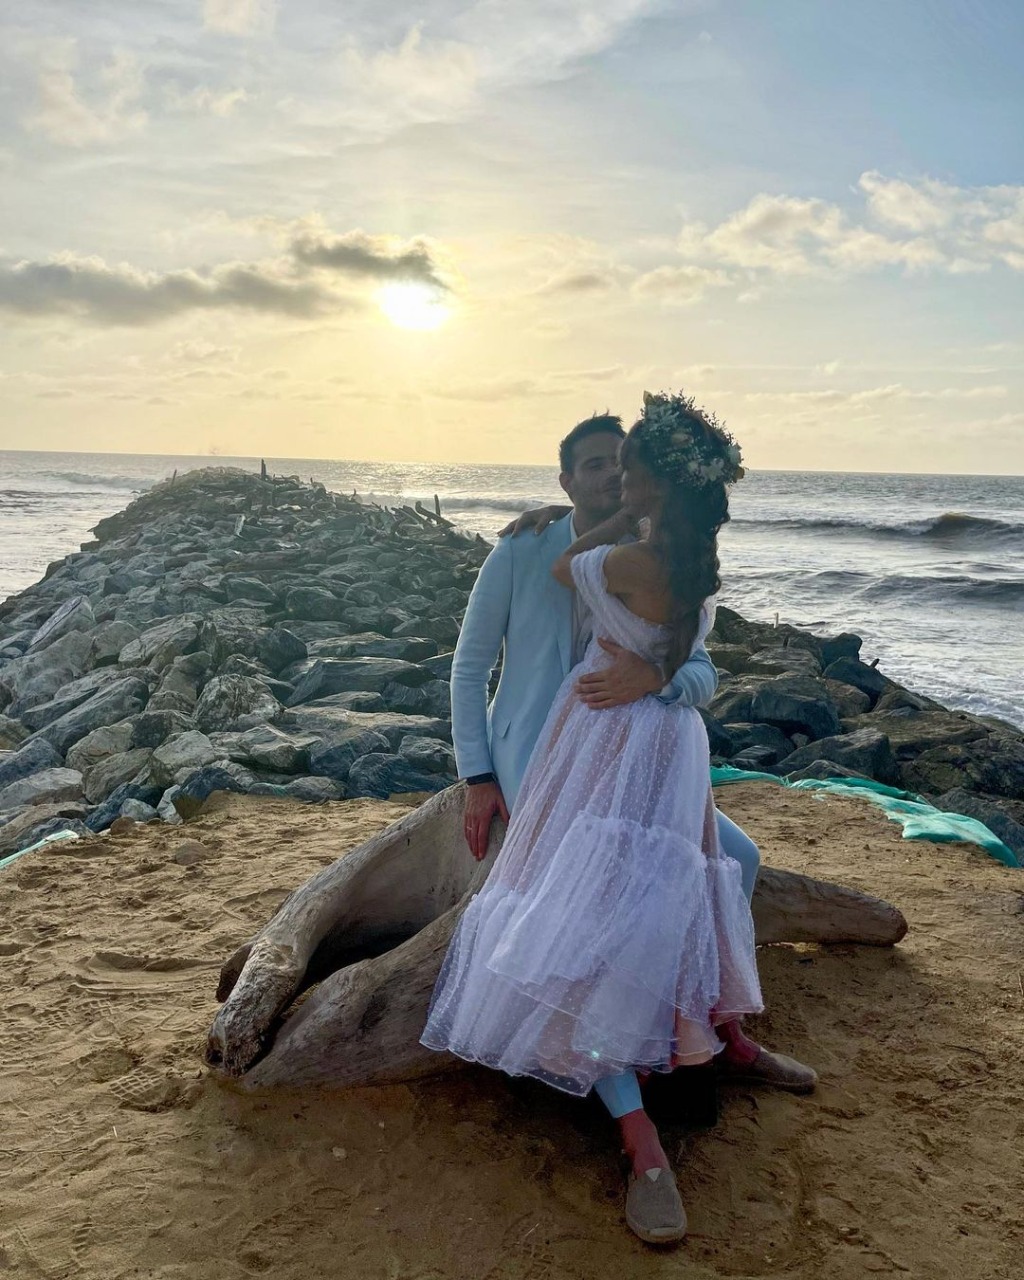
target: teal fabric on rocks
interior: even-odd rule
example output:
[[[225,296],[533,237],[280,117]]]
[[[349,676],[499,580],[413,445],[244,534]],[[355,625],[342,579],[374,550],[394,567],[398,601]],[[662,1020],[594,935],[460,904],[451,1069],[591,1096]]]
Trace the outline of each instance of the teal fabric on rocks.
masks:
[[[966,842],[976,844],[1004,865],[1017,868],[1020,864],[1015,854],[982,823],[969,817],[937,810],[914,794],[867,779],[804,779],[793,783],[772,774],[742,770],[729,766],[711,768],[712,785],[716,786],[739,782],[765,781],[799,790],[822,792],[844,796],[861,795],[883,811],[889,819],[902,825],[904,839],[924,839],[939,843]]]

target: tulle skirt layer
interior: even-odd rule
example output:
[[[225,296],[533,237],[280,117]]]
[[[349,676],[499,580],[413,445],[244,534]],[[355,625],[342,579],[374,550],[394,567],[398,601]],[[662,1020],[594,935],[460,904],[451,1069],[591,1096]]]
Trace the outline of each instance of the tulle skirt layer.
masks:
[[[451,944],[434,995],[422,1043],[515,1075],[529,1075],[572,1094],[585,1095],[598,1078],[634,1067],[666,1071],[680,1064],[706,1062],[722,1047],[713,1027],[733,1016],[761,1010],[752,924],[737,862],[703,848],[671,828],[585,810],[578,813],[530,876],[501,876],[499,864],[464,913]]]

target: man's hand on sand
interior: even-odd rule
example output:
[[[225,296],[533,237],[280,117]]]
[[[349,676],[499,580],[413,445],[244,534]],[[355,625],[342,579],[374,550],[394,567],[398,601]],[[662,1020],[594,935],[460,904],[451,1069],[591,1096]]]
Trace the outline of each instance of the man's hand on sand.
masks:
[[[498,537],[517,536],[531,529],[535,535],[539,535],[554,521],[562,518],[572,511],[573,507],[562,505],[550,505],[525,512],[512,522],[499,531]]]
[[[495,816],[499,816],[508,824],[509,812],[500,788],[497,783],[480,783],[467,787],[464,814],[464,834],[472,856],[479,862],[486,856],[491,826]]]
[[[635,653],[601,636],[598,641],[603,650],[614,659],[610,666],[584,676],[577,681],[576,688],[582,702],[595,709],[607,709],[632,703],[646,695],[660,691],[665,682],[662,671]]]

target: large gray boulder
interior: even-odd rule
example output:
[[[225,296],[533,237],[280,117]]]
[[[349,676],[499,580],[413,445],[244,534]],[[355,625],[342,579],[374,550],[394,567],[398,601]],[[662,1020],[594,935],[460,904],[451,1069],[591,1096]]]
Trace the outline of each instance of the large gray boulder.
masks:
[[[102,667],[116,663],[122,650],[139,637],[139,629],[128,622],[112,619],[98,625],[90,634],[91,647],[89,653],[89,664],[91,668]]]
[[[354,725],[342,727],[310,749],[308,760],[308,767],[311,774],[328,778],[338,782],[345,782],[354,763],[365,755],[387,753],[390,749],[389,739],[382,734],[371,729]]]
[[[134,677],[127,677],[105,687],[79,706],[41,730],[41,735],[63,754],[75,743],[95,729],[105,725],[110,725],[142,711],[150,694],[146,682]]]
[[[429,671],[439,680],[450,682],[452,664],[454,657],[454,649],[439,654],[435,657],[423,659],[419,663],[424,669]]]
[[[334,658],[375,657],[396,659],[414,663],[419,663],[436,655],[438,647],[434,640],[418,637],[386,637],[373,633],[365,633],[311,642],[308,646],[308,656],[315,658]]]
[[[707,651],[716,668],[733,675],[743,674],[750,657],[750,651],[746,646],[719,641],[707,644]]]
[[[344,709],[331,705],[331,698],[295,709],[289,713],[289,726],[319,737],[328,742],[347,728],[360,728],[378,733],[387,739],[393,752],[397,752],[402,739],[406,735],[436,738],[451,742],[451,727],[449,722],[441,718],[385,712],[366,713]]]
[[[449,744],[437,739],[413,736],[405,736],[401,740],[397,754],[417,771],[447,776],[450,781],[454,779],[457,772],[454,752]]]
[[[744,664],[745,674],[771,676],[792,674],[795,675],[819,676],[822,670],[821,664],[815,654],[806,649],[794,646],[761,649],[751,654]]]
[[[864,714],[870,710],[872,705],[871,697],[859,689],[849,684],[827,678],[822,681],[835,705],[841,718],[845,721]]]
[[[151,703],[144,712],[132,718],[132,737],[131,746],[135,748],[146,747],[154,749],[173,737],[193,730],[196,726],[192,717],[176,711],[158,710],[150,710]]]
[[[217,764],[211,764],[195,772],[184,780],[173,797],[173,804],[179,815],[186,821],[195,816],[209,797],[215,792],[247,793],[253,786],[253,779],[239,776],[235,771],[238,767],[231,768]]]
[[[934,806],[943,811],[960,814],[980,821],[1012,850],[1024,867],[1024,825],[1016,821],[995,803],[962,787],[957,787],[933,799]]]
[[[37,653],[48,648],[60,638],[72,632],[89,632],[95,625],[95,617],[87,596],[81,595],[74,595],[64,602],[38,629],[33,636],[27,649],[27,653]]]
[[[154,750],[149,763],[149,776],[154,785],[165,789],[219,758],[221,754],[208,737],[197,729],[176,736]]]
[[[397,659],[380,657],[363,657],[346,659],[318,659],[297,683],[288,705],[296,706],[337,693],[358,691],[379,693],[389,684],[416,687],[434,679],[434,674],[417,665]]]
[[[308,803],[321,803],[348,798],[348,792],[346,786],[331,778],[325,777],[304,776],[293,779],[282,788],[286,796]]]
[[[1018,801],[1024,794],[1024,739],[992,732],[987,737],[962,744],[934,747],[902,765],[905,784],[913,790],[930,794],[941,794],[959,788]]]
[[[261,680],[246,676],[229,674],[215,677],[206,685],[195,709],[195,721],[201,730],[208,732],[250,728],[261,722],[275,719],[281,714],[282,706]]]
[[[841,781],[845,779],[868,780],[866,775],[831,761],[817,759],[807,766],[789,773],[785,776],[788,782],[793,783],[805,780],[828,780]]]
[[[103,803],[89,813],[84,822],[92,832],[99,832],[106,830],[121,814],[123,804],[130,799],[138,800],[152,806],[157,804],[161,796],[160,788],[147,783],[129,782],[120,785],[108,796]]]
[[[25,743],[0,762],[0,787],[5,787],[42,770],[58,768],[63,764],[62,757],[49,742],[36,738]]]
[[[0,751],[12,751],[22,744],[29,735],[29,731],[20,722],[5,715],[0,715]]]
[[[91,732],[77,742],[67,753],[67,765],[85,774],[102,759],[108,756],[128,751],[133,746],[134,720],[124,720],[111,725],[105,725]]]
[[[55,721],[92,697],[96,692],[130,675],[148,683],[149,673],[143,669],[123,672],[113,668],[102,668],[91,672],[65,685],[50,700],[27,707],[20,701],[12,706],[11,712],[19,717],[31,730],[36,731]]]
[[[93,765],[85,776],[84,787],[86,798],[92,803],[97,804],[101,802],[120,785],[131,782],[143,775],[153,753],[151,749],[142,747],[106,756]]]
[[[787,776],[804,769],[818,761],[830,761],[848,770],[890,785],[897,785],[900,780],[900,771],[887,735],[871,728],[861,728],[851,733],[817,740],[789,754],[778,763],[776,772]]]
[[[277,627],[261,636],[257,652],[258,659],[275,675],[287,667],[306,658],[308,652],[306,642],[292,631],[282,625]]]
[[[83,792],[83,778],[79,771],[58,767],[41,770],[0,788],[0,811],[44,804],[81,800]]]
[[[120,653],[118,661],[121,666],[149,666],[159,672],[171,664],[175,658],[186,654],[198,647],[199,634],[203,619],[201,614],[193,613],[172,617],[147,629],[136,639],[129,642]]]
[[[81,835],[87,833],[81,823],[87,812],[86,805],[74,801],[31,806],[0,828],[0,858],[29,847],[40,839],[59,830],[70,829]]]
[[[763,758],[763,764],[773,765],[793,752],[793,744],[789,737],[775,725],[731,723],[727,731],[730,739],[729,748],[730,755],[745,752],[752,748],[760,748],[768,753]]]
[[[44,650],[13,659],[0,670],[0,682],[9,689],[14,698],[26,701],[42,702],[49,699],[66,684],[82,675],[87,669],[91,645],[88,634],[78,631],[72,631],[62,636]]]
[[[788,733],[805,732],[813,739],[832,736],[840,733],[841,725],[838,711],[823,681],[808,676],[788,675],[761,682],[755,688],[750,704],[749,722],[773,724]]]
[[[399,755],[373,753],[362,757],[352,765],[348,779],[348,789],[352,796],[386,799],[391,794],[417,792],[436,792],[450,785],[450,779],[418,768]]]
[[[989,736],[990,728],[968,713],[943,710],[935,711],[918,711],[910,706],[884,712],[878,710],[848,722],[849,727],[870,728],[886,734],[898,759],[902,761],[912,761],[925,752],[940,747],[948,747],[976,742]]]
[[[350,607],[332,592],[323,587],[306,586],[292,588],[287,594],[285,601],[285,610],[291,618],[310,621],[341,621]]]
[[[288,774],[304,772],[309,764],[310,750],[319,746],[321,740],[314,735],[301,733],[293,734],[272,725],[261,725],[240,733],[216,733],[211,736],[211,741],[220,754],[233,761],[266,770],[276,771]]]
[[[895,684],[876,669],[851,656],[844,656],[838,658],[825,667],[824,674],[826,678],[848,684],[867,694],[872,699],[872,705]]]

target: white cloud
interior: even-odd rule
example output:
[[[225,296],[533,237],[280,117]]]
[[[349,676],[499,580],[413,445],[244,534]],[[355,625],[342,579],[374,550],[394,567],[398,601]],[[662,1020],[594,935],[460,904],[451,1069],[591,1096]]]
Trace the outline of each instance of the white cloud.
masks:
[[[456,118],[475,105],[481,72],[476,52],[471,46],[460,41],[424,39],[422,24],[416,24],[396,47],[367,53],[353,41],[343,52],[341,67],[342,87],[350,105],[349,116],[372,128]]]
[[[1001,399],[1008,395],[1008,388],[1002,385],[990,384],[961,388],[952,387],[914,390],[898,383],[847,392],[833,389],[747,392],[744,397],[747,401],[835,408],[870,406],[888,402],[947,401]]]
[[[596,55],[613,44],[629,27],[668,5],[666,0],[481,0],[466,7],[455,27],[460,37],[479,51],[487,79],[500,85],[560,78],[582,59]],[[672,6],[675,12],[698,5],[676,1]]]
[[[206,29],[242,37],[270,33],[273,29],[276,16],[276,0],[203,0],[203,21]]]
[[[291,119],[312,127],[347,128],[372,137],[384,137],[410,125],[461,120],[479,109],[485,97],[514,87],[564,78],[582,62],[612,45],[627,28],[667,5],[667,0],[477,0],[473,3],[434,6],[431,13],[408,26],[400,37],[381,43],[376,34],[383,24],[378,22],[368,31],[354,28],[338,54],[335,93],[326,101],[323,96],[290,94],[280,103]],[[685,8],[697,8],[702,0],[685,0]],[[424,5],[412,9],[421,15]],[[392,23],[401,16],[391,12]]]
[[[679,266],[661,266],[642,275],[635,280],[632,286],[633,293],[641,299],[651,299],[668,304],[690,304],[699,300],[709,288],[727,286],[733,279],[724,271],[689,265]]]
[[[693,262],[784,276],[854,274],[895,267],[906,273],[939,270],[955,275],[989,271],[997,263],[1024,270],[1024,186],[960,188],[925,178],[914,183],[901,179],[889,179],[872,170],[860,178],[859,189],[866,197],[863,211],[849,211],[823,199],[759,193],[744,207],[713,226],[695,222],[683,226],[677,246],[681,255]]]
[[[90,90],[85,93],[76,77],[79,61],[76,41],[70,39],[54,41],[44,47],[38,78],[38,100],[36,108],[24,121],[26,127],[66,146],[83,147],[112,142],[138,131],[146,124],[147,116],[139,104],[144,85],[142,69],[134,55],[125,50],[117,50],[97,72]]]
[[[933,231],[947,226],[953,217],[959,189],[925,177],[916,184],[900,179],[889,179],[875,170],[862,174],[858,185],[867,195],[868,210],[880,221],[913,232]]]
[[[241,87],[219,91],[206,86],[199,86],[186,93],[175,89],[169,90],[167,97],[168,104],[172,109],[198,115],[210,115],[220,118],[226,118],[234,114],[237,108],[249,98],[247,91]]]

